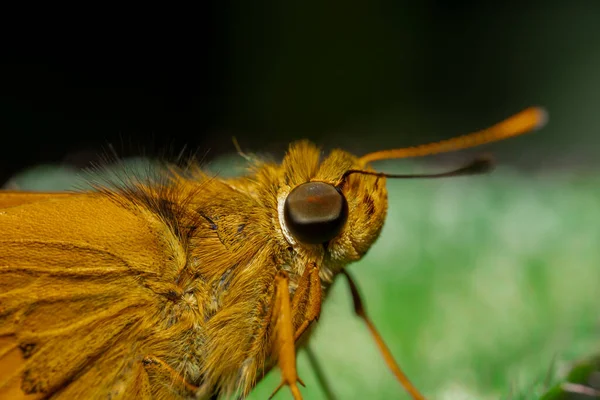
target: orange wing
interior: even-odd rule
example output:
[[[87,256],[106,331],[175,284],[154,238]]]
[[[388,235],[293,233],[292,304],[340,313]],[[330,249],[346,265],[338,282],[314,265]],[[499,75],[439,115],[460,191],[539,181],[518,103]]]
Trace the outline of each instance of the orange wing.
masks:
[[[0,209],[4,208],[13,207],[30,203],[39,202],[44,200],[64,198],[75,195],[74,193],[64,192],[57,192],[53,193],[45,192],[30,192],[8,191],[0,191]]]
[[[0,398],[14,399],[27,398],[124,398],[177,397],[177,386],[171,380],[165,385],[156,385],[157,380],[167,381],[149,371],[144,359],[148,354],[143,335],[154,322],[152,318],[160,313],[165,298],[156,293],[169,289],[167,283],[181,267],[175,238],[169,241],[168,227],[142,210],[128,209],[99,194],[37,193],[0,192]]]

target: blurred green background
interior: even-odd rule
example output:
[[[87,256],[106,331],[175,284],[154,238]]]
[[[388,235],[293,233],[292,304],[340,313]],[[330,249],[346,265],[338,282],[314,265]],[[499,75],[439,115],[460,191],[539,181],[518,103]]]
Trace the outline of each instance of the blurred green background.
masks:
[[[389,181],[390,212],[381,238],[362,261],[350,267],[362,289],[370,313],[403,368],[428,397],[435,399],[535,399],[565,379],[572,364],[600,353],[600,252],[597,245],[600,234],[600,157],[600,3],[596,1],[496,2],[437,1],[397,2],[247,2],[206,2],[202,11],[159,9],[100,11],[62,25],[52,18],[52,29],[45,29],[42,21],[28,20],[17,39],[8,44],[0,63],[0,131],[5,139],[0,149],[0,177],[5,186],[44,190],[69,188],[77,171],[108,150],[123,156],[176,154],[185,145],[215,171],[231,172],[234,135],[244,150],[281,157],[290,140],[309,137],[327,149],[337,146],[360,154],[383,148],[407,146],[445,138],[485,127],[532,104],[548,108],[551,123],[540,132],[480,149],[419,160],[377,163],[381,171],[435,171],[459,164],[480,151],[493,152],[501,166],[491,175],[439,181]],[[354,316],[344,281],[337,283],[316,331],[314,347],[336,394],[343,399],[406,398],[387,370],[366,330]],[[308,399],[324,398],[302,354],[299,371],[308,386],[304,391]],[[277,371],[261,383],[251,398],[264,399],[278,383]],[[276,398],[289,398],[287,391]]]

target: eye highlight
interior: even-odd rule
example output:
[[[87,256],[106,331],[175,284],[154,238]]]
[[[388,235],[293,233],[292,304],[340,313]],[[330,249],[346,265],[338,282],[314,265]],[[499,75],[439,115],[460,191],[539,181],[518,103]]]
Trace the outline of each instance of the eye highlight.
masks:
[[[345,196],[332,185],[322,182],[308,182],[295,187],[287,196],[284,206],[284,216],[286,225],[290,232],[298,241],[308,244],[320,244],[328,242],[337,236],[347,221],[348,213],[348,206]]]

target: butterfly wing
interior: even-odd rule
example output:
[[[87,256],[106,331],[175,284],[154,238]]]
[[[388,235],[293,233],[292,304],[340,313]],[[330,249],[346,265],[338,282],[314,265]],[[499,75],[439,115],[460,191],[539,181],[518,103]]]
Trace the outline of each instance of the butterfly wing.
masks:
[[[74,193],[64,192],[58,192],[54,193],[48,192],[30,192],[8,191],[0,191],[0,209],[18,206],[30,203],[39,202],[44,200],[64,198],[74,196]]]
[[[177,384],[157,385],[158,381],[166,379],[148,372],[144,335],[164,305],[164,297],[158,293],[169,288],[167,283],[181,267],[180,249],[165,225],[142,210],[130,209],[99,194],[47,194],[6,192],[0,194],[0,398],[124,398],[177,397]]]

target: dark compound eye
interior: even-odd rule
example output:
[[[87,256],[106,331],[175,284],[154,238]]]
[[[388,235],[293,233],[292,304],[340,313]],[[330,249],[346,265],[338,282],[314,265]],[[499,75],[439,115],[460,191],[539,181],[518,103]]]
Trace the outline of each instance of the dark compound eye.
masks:
[[[284,217],[287,228],[298,241],[309,244],[319,244],[328,242],[338,235],[346,222],[348,215],[348,206],[344,195],[332,185],[321,182],[308,182],[295,187],[286,198],[284,206]]]

